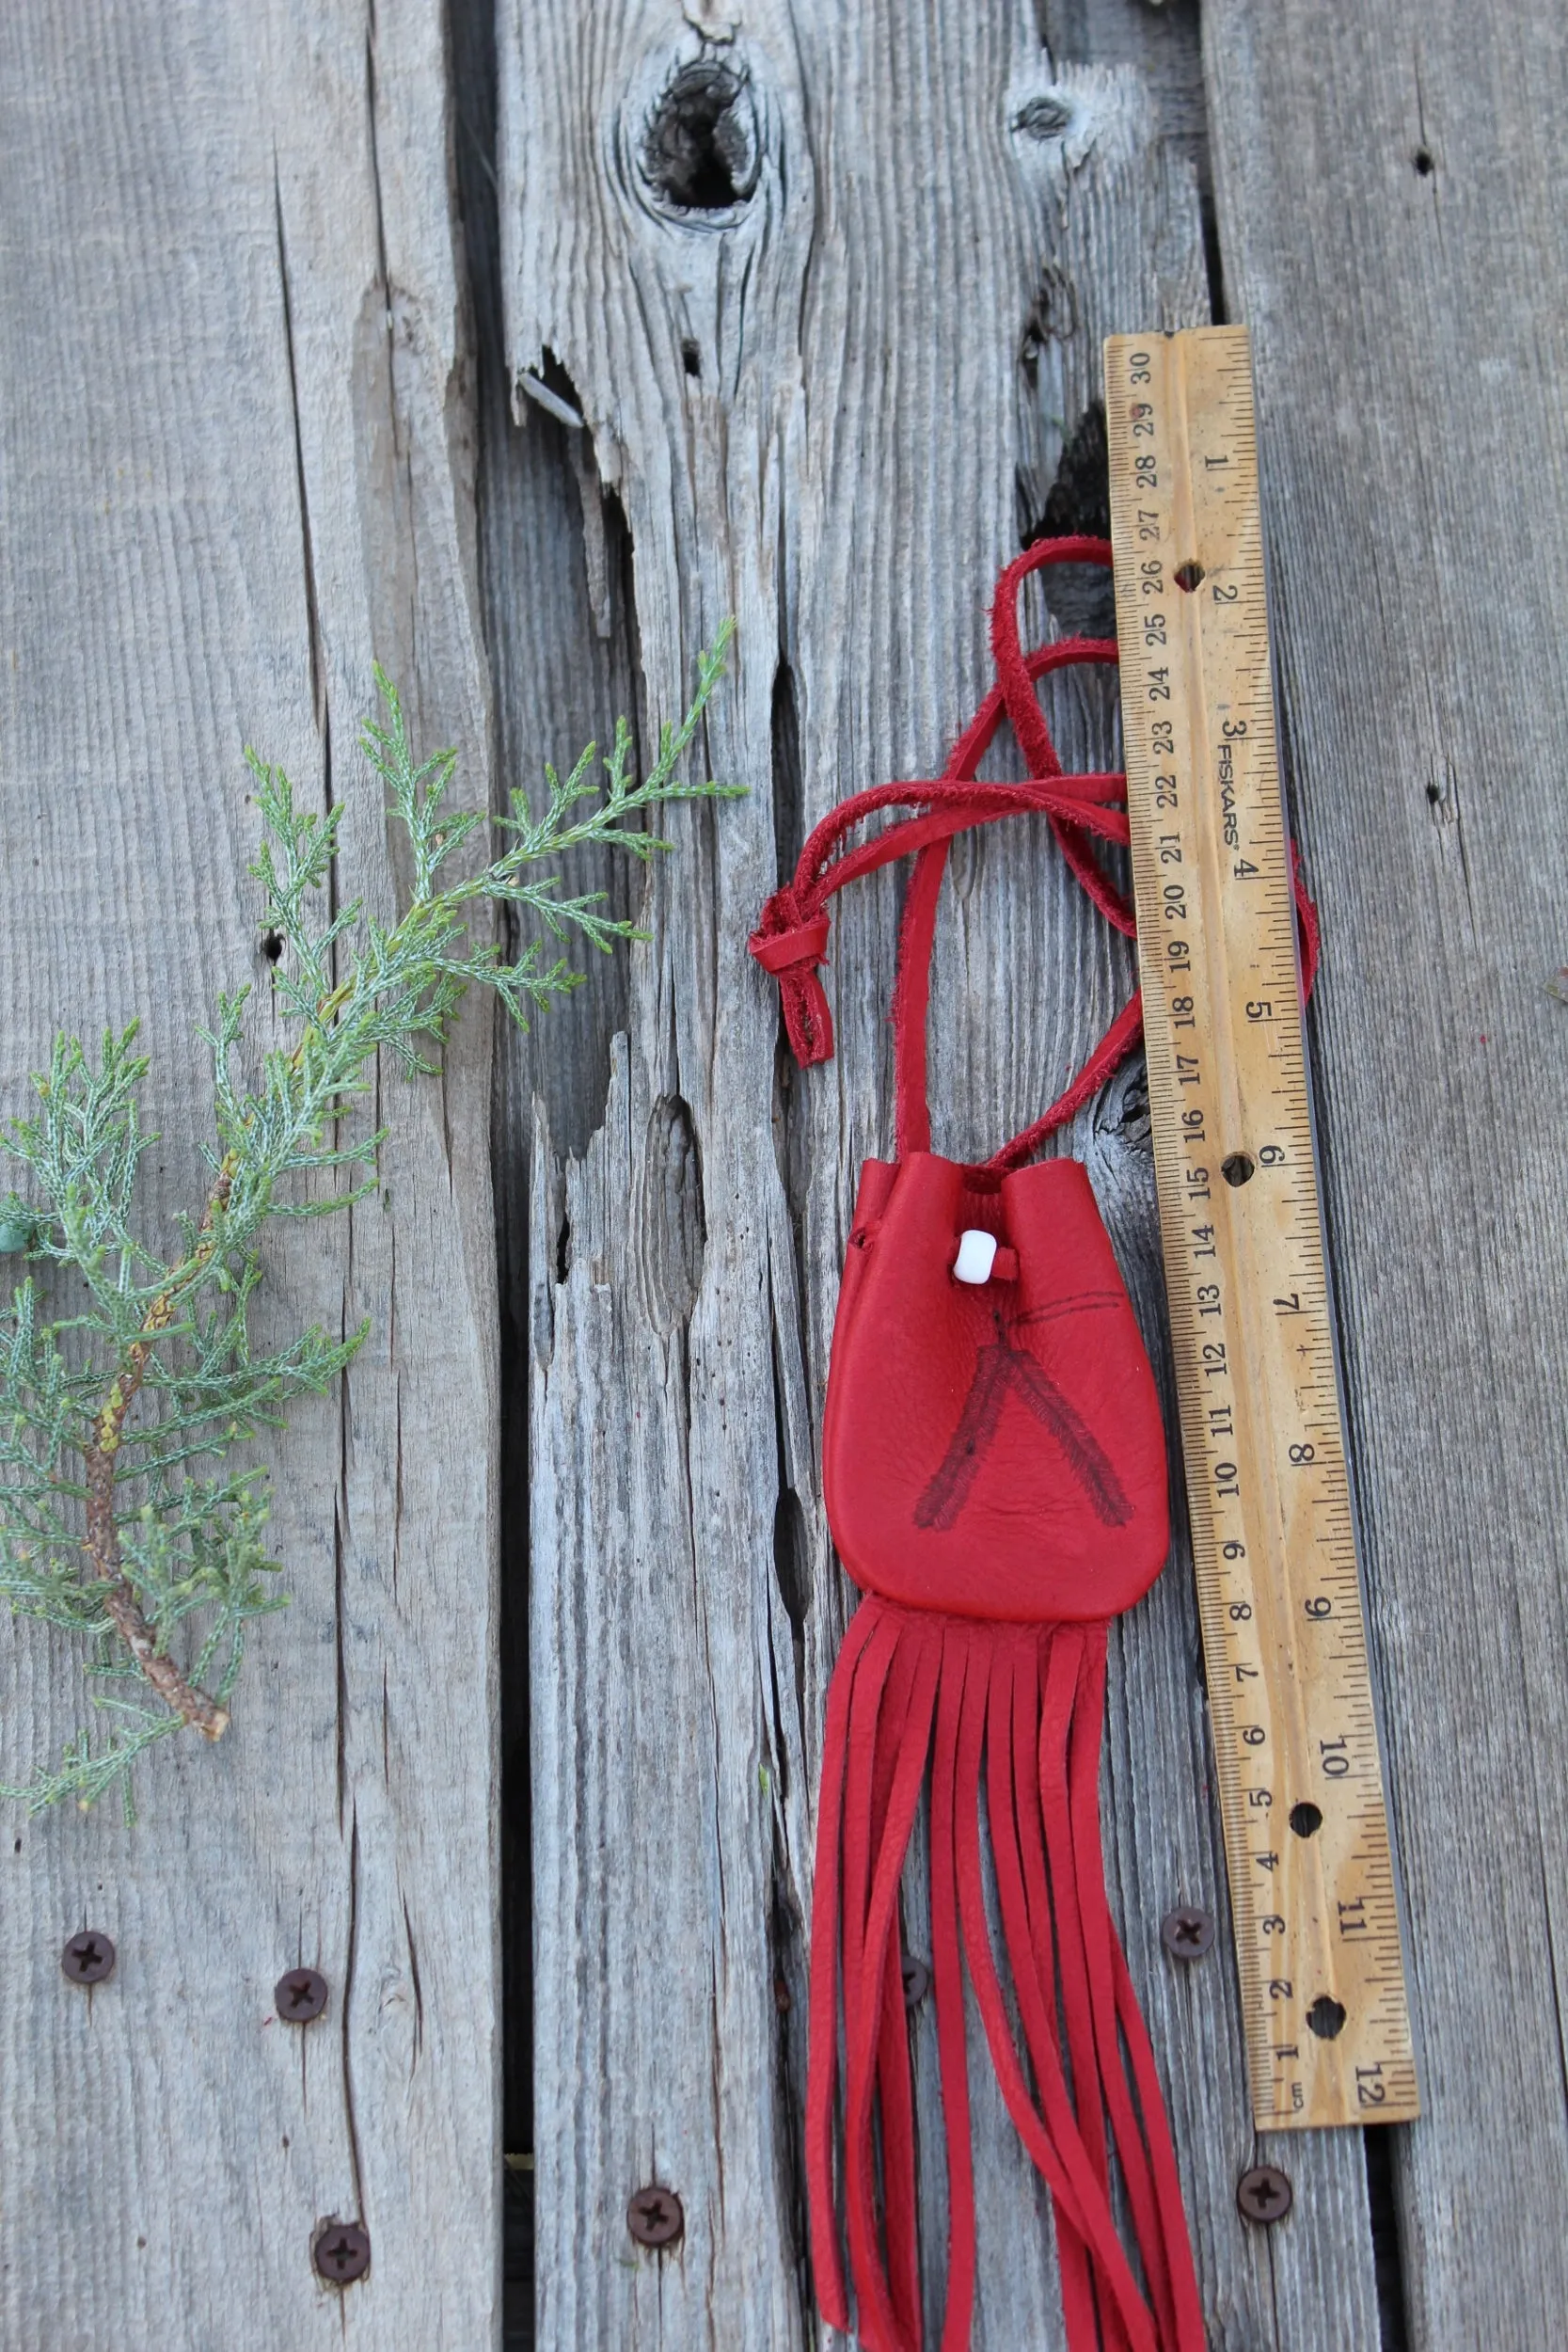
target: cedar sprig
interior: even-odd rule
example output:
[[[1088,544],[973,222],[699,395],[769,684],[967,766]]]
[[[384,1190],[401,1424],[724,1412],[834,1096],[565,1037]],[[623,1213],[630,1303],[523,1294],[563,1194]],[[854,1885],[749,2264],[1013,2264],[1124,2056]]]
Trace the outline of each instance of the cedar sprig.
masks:
[[[729,624],[700,658],[694,698],[641,781],[624,719],[602,764],[592,743],[563,780],[549,767],[541,814],[516,790],[503,818],[448,806],[457,756],[450,749],[417,762],[396,690],[377,667],[385,721],[365,723],[361,745],[412,850],[412,895],[396,923],[378,922],[357,898],[322,921],[343,811],[302,808],[285,771],[246,754],[256,783],[262,929],[281,943],[271,989],[288,1041],[263,1055],[258,1083],[240,1069],[251,989],[222,993],[204,1041],[211,1061],[214,1126],[203,1207],[181,1219],[177,1254],[162,1257],[136,1218],[137,1168],[150,1142],[138,1119],[148,1058],[136,1050],[136,1025],[105,1035],[96,1058],[63,1035],[35,1082],[36,1109],[0,1130],[0,1144],[22,1167],[24,1189],[0,1200],[0,1250],[31,1261],[0,1317],[0,1601],[81,1643],[100,1734],[79,1730],[59,1762],[0,1792],[38,1810],[69,1797],[85,1808],[118,1785],[130,1813],[130,1771],[147,1748],[184,1726],[221,1738],[251,1620],[282,1605],[277,1563],[265,1552],[266,1473],[222,1467],[232,1449],[282,1423],[295,1400],[329,1389],[370,1327],[336,1339],[315,1326],[268,1353],[252,1350],[247,1312],[263,1275],[261,1238],[274,1217],[328,1216],[373,1191],[384,1129],[356,1135],[347,1122],[385,1048],[411,1076],[434,1072],[455,1009],[472,985],[491,989],[519,1026],[580,983],[583,975],[532,939],[514,957],[469,927],[475,915],[512,905],[559,945],[578,936],[603,952],[644,933],[604,912],[605,892],[566,895],[556,860],[583,846],[617,849],[645,863],[670,844],[643,827],[647,813],[671,801],[729,798],[738,787],[679,777],[725,661]],[[497,856],[465,875],[453,861],[492,822],[501,834]]]

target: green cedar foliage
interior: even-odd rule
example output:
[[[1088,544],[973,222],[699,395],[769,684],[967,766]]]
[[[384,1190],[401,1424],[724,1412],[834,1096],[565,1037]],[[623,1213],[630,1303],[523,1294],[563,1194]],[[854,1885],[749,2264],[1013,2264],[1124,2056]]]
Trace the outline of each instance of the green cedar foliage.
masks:
[[[262,1232],[274,1217],[326,1216],[372,1192],[382,1131],[346,1141],[344,1122],[386,1048],[411,1076],[432,1072],[451,1017],[470,985],[489,987],[521,1026],[582,977],[534,940],[513,960],[467,930],[471,911],[514,906],[558,944],[577,934],[603,951],[641,933],[603,912],[604,893],[569,897],[551,863],[578,846],[608,845],[644,862],[670,845],[643,827],[646,813],[670,801],[726,797],[737,787],[677,780],[723,664],[729,626],[699,659],[697,691],[680,725],[663,727],[653,771],[638,783],[624,719],[602,771],[591,744],[563,781],[549,768],[547,805],[537,818],[517,791],[504,818],[447,807],[455,753],[415,763],[395,689],[377,669],[387,723],[366,723],[361,744],[412,849],[413,894],[390,929],[354,903],[320,921],[342,813],[301,810],[286,774],[248,755],[259,790],[262,924],[282,945],[272,986],[293,1042],[267,1054],[254,1091],[235,1075],[250,990],[220,995],[208,1046],[215,1122],[205,1206],[182,1221],[179,1255],[167,1262],[149,1247],[135,1217],[138,1162],[152,1140],[138,1124],[138,1091],[148,1068],[132,1027],[105,1037],[96,1060],[72,1037],[57,1039],[48,1071],[36,1075],[37,1111],[0,1133],[24,1175],[0,1205],[0,1251],[24,1253],[32,1267],[0,1314],[0,1596],[15,1613],[80,1641],[98,1725],[77,1732],[57,1765],[0,1792],[37,1810],[69,1797],[86,1808],[117,1784],[130,1811],[130,1772],[142,1751],[184,1725],[219,1738],[241,1664],[247,1621],[282,1605],[276,1562],[266,1554],[266,1474],[225,1466],[232,1448],[284,1421],[294,1398],[328,1390],[366,1334],[337,1341],[316,1327],[265,1356],[251,1347],[247,1311],[262,1277]],[[501,853],[465,879],[451,878],[460,850],[491,821],[501,829]]]

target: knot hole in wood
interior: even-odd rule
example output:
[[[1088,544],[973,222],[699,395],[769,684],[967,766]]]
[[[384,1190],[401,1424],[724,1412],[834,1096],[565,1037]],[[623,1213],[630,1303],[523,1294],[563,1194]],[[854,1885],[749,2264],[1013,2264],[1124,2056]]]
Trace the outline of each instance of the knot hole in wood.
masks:
[[[651,111],[642,140],[641,166],[648,186],[662,208],[683,215],[724,215],[712,223],[721,227],[750,200],[758,181],[760,140],[749,78],[730,61],[705,55],[676,70]]]
[[[707,1237],[700,1152],[689,1106],[679,1095],[666,1094],[657,1099],[650,1117],[642,1171],[641,1205],[637,1218],[644,1306],[655,1327],[663,1335],[689,1322],[701,1286]]]

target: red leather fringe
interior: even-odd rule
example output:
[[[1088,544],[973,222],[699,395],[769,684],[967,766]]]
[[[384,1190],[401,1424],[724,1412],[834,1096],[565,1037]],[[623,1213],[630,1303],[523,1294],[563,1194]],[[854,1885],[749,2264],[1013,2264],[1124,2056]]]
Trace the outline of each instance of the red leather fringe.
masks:
[[[1106,1899],[1098,1813],[1106,1645],[1104,1623],[1037,1627],[978,1623],[905,1611],[872,1596],[856,1611],[830,1687],[820,1799],[812,1950],[806,2156],[818,2305],[832,2326],[856,2328],[865,2352],[920,2352],[923,2337],[917,2235],[914,2125],[898,1902],[901,1873],[927,1767],[930,1774],[931,1973],[948,2169],[949,2240],[942,2352],[968,2352],[976,2268],[963,1983],[967,1969],[1004,2101],[1053,2200],[1069,2352],[1203,2352],[1206,2340],[1173,2149],[1153,2057]],[[981,1790],[994,1867],[1005,1970],[1023,2034],[1019,2049],[987,1915],[981,1857]],[[1124,2188],[1141,2279],[1119,2240],[1111,2208],[1113,2157]],[[835,2169],[841,1988],[843,2015],[841,2153]]]

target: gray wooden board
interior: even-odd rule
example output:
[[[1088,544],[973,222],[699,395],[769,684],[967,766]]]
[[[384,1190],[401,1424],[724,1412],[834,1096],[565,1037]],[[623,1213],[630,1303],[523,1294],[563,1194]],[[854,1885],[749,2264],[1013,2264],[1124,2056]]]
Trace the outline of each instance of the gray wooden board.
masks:
[[[1397,1830],[1413,1924],[1411,1956],[1424,2116],[1396,2136],[1395,2163],[1412,2345],[1525,2347],[1562,2342],[1568,2296],[1568,2089],[1563,2067],[1568,1848],[1559,1788],[1568,1721],[1562,1363],[1568,1343],[1568,1218],[1563,1182],[1568,1011],[1545,988],[1568,954],[1568,865],[1559,778],[1568,667],[1560,615],[1568,485],[1561,425],[1568,243],[1560,190],[1568,34],[1557,10],[1375,1],[1355,10],[1212,0],[1206,29],[1221,231],[1230,308],[1254,329],[1288,744],[1298,823],[1324,917],[1326,948],[1315,1029],[1318,1102],[1375,1650],[1382,1673]]]
[[[486,799],[487,691],[478,618],[467,352],[451,209],[443,31],[439,8],[36,5],[0,20],[0,461],[5,468],[0,755],[6,795],[3,1095],[15,1110],[59,1020],[89,1035],[140,1009],[155,1062],[156,1220],[200,1198],[208,1089],[191,1033],[220,986],[251,977],[265,1003],[243,743],[285,762],[309,800],[350,796],[341,882],[385,913],[394,891],[379,797],[352,751],[375,652],[403,682],[420,735],[462,745],[469,791]],[[383,1194],[353,1216],[274,1245],[276,1317],[375,1326],[341,1395],[295,1415],[273,1529],[295,1599],[261,1630],[222,1747],[164,1749],[142,1771],[135,1829],[112,1805],[6,1827],[0,1994],[0,2340],[63,2352],[162,2346],[480,2345],[498,2312],[499,2176],[493,1751],[496,1295],[487,1157],[489,1023],[464,1025],[441,1086],[387,1085]],[[0,1770],[59,1748],[82,1708],[78,1663],[31,1626],[8,1631]],[[371,2276],[343,2296],[314,2279],[310,2238],[325,2217],[364,2217],[373,2239]],[[300,1960],[325,1971],[330,2009],[302,2034],[273,2018],[273,1981]],[[114,1935],[118,1973],[87,1996],[61,1978],[59,1947],[83,1923]]]
[[[562,368],[631,531],[636,635],[650,710],[678,707],[695,646],[732,611],[740,622],[734,670],[708,728],[707,762],[752,797],[673,826],[681,855],[655,877],[600,1123],[566,1151],[582,1101],[540,1100],[529,1170],[533,1350],[531,1599],[538,2314],[541,2345],[787,2345],[813,2342],[799,2169],[804,1975],[816,1762],[826,1678],[851,1598],[826,1546],[816,1455],[832,1307],[858,1163],[891,1141],[886,1006],[898,884],[883,877],[837,902],[832,956],[838,1059],[803,1081],[777,1056],[777,998],[744,956],[745,934],[810,822],[856,785],[934,771],[986,683],[985,609],[995,572],[1053,475],[1063,434],[1097,390],[1102,332],[1206,315],[1198,207],[1190,163],[1135,64],[1052,66],[1026,11],[758,7],[740,18],[647,2],[583,12],[512,0],[499,16],[499,183],[508,358],[515,374]],[[1379,2341],[1359,2135],[1291,2141],[1296,2213],[1266,2237],[1236,2218],[1234,2182],[1253,2154],[1229,1965],[1178,1976],[1158,1951],[1158,1918],[1179,1899],[1225,1902],[1188,1559],[1183,1552],[1117,1641],[1106,1785],[1110,1875],[1168,2081],[1215,2345],[1369,2348]],[[940,949],[932,1024],[939,1145],[968,1152],[1021,1124],[1083,1057],[1131,977],[1039,836],[1020,827],[959,850]],[[982,2280],[976,2345],[1049,2345],[1060,2338],[1047,2214],[975,2056]],[[752,192],[730,213],[676,210],[656,185],[646,129],[679,72],[721,64],[741,84],[732,175]],[[1161,1298],[1146,1110],[1130,1074],[1076,1132],[1157,1350]],[[626,2233],[626,2199],[650,2180],[681,2195],[687,2233],[675,2254],[640,2253]],[[943,2235],[929,2018],[915,2027],[928,2244]],[[1068,690],[1056,708],[1064,749],[1085,764],[1112,721],[1103,692]],[[552,644],[514,642],[515,709],[541,714]]]
[[[531,401],[513,418],[500,332],[494,17],[486,0],[463,0],[451,10],[458,181],[472,288],[477,415],[481,595],[493,684],[493,762],[498,798],[515,787],[539,795],[546,759],[563,773],[590,739],[608,743],[618,711],[638,723],[640,680],[627,633],[624,525],[592,476],[592,443]],[[501,1349],[501,1951],[505,2035],[503,2108],[507,2151],[531,2150],[531,1954],[528,1779],[528,1432],[527,1124],[533,1091],[542,1093],[563,1148],[580,1151],[604,1116],[611,1034],[626,1024],[626,960],[620,954],[579,957],[583,985],[526,1035],[498,1015],[494,1098]],[[526,2219],[532,2185],[525,2171],[509,2178],[508,2323],[529,2299]],[[603,852],[580,852],[568,861],[570,890],[606,889],[617,914],[628,911],[639,869]]]

